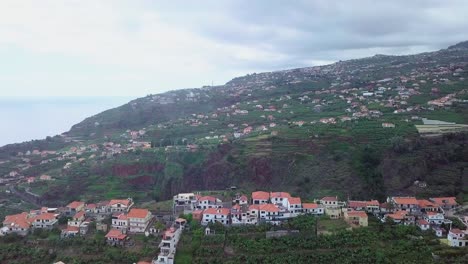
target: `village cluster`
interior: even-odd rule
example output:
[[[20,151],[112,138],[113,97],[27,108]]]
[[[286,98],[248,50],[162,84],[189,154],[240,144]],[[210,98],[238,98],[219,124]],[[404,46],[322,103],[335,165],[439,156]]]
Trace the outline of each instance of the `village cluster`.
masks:
[[[3,226],[0,230],[0,236],[14,233],[21,236],[25,236],[37,229],[50,230],[57,228],[61,228],[61,238],[65,239],[73,237],[86,235],[90,230],[91,223],[94,223],[96,230],[106,232],[105,238],[107,243],[111,246],[130,246],[134,243],[131,238],[131,235],[138,234],[143,234],[147,236],[151,234],[157,235],[161,234],[162,239],[159,245],[160,252],[158,256],[154,258],[153,263],[173,263],[177,243],[180,237],[181,233],[187,222],[185,219],[178,218],[174,221],[170,221],[168,227],[165,231],[157,229],[155,224],[156,218],[148,209],[135,208],[132,198],[126,199],[115,199],[108,201],[104,201],[97,203],[86,203],[82,201],[73,201],[64,207],[58,208],[53,208],[43,207],[40,209],[13,215],[6,216],[3,222]],[[59,221],[62,217],[67,217],[68,220],[66,225],[60,225]],[[105,220],[111,218],[111,225],[106,224]]]
[[[446,236],[450,246],[457,247],[468,246],[468,232],[452,227],[452,221],[445,217],[458,206],[455,197],[438,197],[426,199],[417,199],[413,197],[388,197],[386,203],[380,203],[376,200],[364,201],[341,201],[336,197],[324,197],[312,203],[303,203],[299,197],[292,197],[288,192],[272,192],[256,191],[251,194],[250,200],[246,195],[238,194],[232,201],[233,206],[228,206],[231,202],[224,203],[220,199],[213,196],[202,196],[192,193],[182,193],[174,196],[174,210],[178,212],[191,213],[194,219],[199,221],[203,225],[218,222],[224,225],[235,225],[267,223],[278,225],[283,221],[305,214],[316,215],[326,215],[333,219],[342,218],[352,226],[368,226],[368,214],[372,214],[383,222],[392,221],[397,224],[410,225],[416,225],[422,230],[432,230],[439,237]],[[468,216],[461,220],[468,224]]]

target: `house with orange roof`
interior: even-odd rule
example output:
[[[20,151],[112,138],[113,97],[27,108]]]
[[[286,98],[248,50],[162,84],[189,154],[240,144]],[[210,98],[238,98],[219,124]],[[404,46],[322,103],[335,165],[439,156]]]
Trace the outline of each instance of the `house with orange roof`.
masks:
[[[50,213],[43,213],[31,218],[33,228],[37,229],[39,228],[43,229],[47,229],[49,230],[54,228],[58,223],[58,214]]]
[[[420,219],[416,221],[416,225],[423,231],[429,230],[430,226],[429,222],[428,222],[424,219]]]
[[[253,204],[248,207],[246,214],[246,218],[245,223],[248,224],[257,224],[259,220],[260,205],[256,204]]]
[[[290,216],[296,216],[302,213],[302,202],[300,197],[291,197],[288,199],[288,203],[289,205],[288,210],[290,214]]]
[[[440,207],[437,204],[426,199],[418,199],[419,208],[420,208],[422,212],[434,211],[439,211]]]
[[[399,210],[393,213],[389,214],[386,214],[384,217],[384,221],[388,220],[386,219],[390,219],[394,222],[399,224],[410,225],[415,223],[415,218],[414,216],[409,214],[409,211]]]
[[[198,203],[196,207],[198,209],[219,208],[222,207],[222,201],[219,199],[215,197],[211,196],[203,196],[198,199]]]
[[[282,218],[283,214],[280,210],[277,205],[273,204],[262,204],[260,205],[259,206],[259,219],[263,221],[274,223],[278,221]]]
[[[410,212],[418,212],[420,209],[418,200],[414,197],[392,197],[391,196],[390,201],[398,210],[402,210]]]
[[[127,238],[127,235],[122,233],[121,230],[113,229],[111,229],[105,236],[107,244],[114,246],[119,245],[119,246],[123,246],[124,245]]]
[[[324,208],[320,205],[316,203],[303,203],[302,205],[303,213],[307,214],[318,215],[323,215],[324,213]]]
[[[201,224],[204,225],[208,225],[206,224],[210,223],[218,222],[224,225],[229,225],[230,223],[230,209],[226,208],[208,208],[203,211],[202,220]]]
[[[113,230],[114,229],[119,230],[123,233],[126,234],[129,228],[129,221],[128,216],[124,213],[114,213],[111,218],[111,222]]]
[[[23,236],[27,235],[31,227],[31,219],[28,218],[28,213],[24,212],[23,213],[12,215],[7,215],[4,220],[3,223],[2,233],[10,234],[11,233],[15,233],[21,236]]]
[[[192,216],[193,220],[195,220],[199,222],[203,221],[202,220],[203,212],[203,210],[195,210],[192,212]]]
[[[182,207],[190,210],[194,210],[195,209],[198,202],[198,200],[199,196],[193,193],[180,193],[174,196],[173,197],[173,201],[174,207]]]
[[[176,251],[176,247],[180,238],[182,232],[182,228],[171,227],[163,233],[161,243],[160,241],[159,248],[160,252],[157,258],[158,259],[153,260],[154,263],[167,264],[173,264],[174,262],[175,255]]]
[[[439,212],[430,211],[426,211],[424,215],[424,219],[431,224],[439,225],[443,223],[445,218],[443,214]]]
[[[233,200],[233,204],[245,205],[248,204],[248,199],[246,195],[243,195],[237,194]]]
[[[433,198],[429,198],[429,200],[433,202],[443,209],[443,210],[447,210],[454,209],[458,205],[455,197],[437,197]]]
[[[366,212],[364,211],[345,211],[344,214],[344,218],[348,223],[360,226],[364,226],[364,227],[368,226],[368,216]]]
[[[289,193],[285,192],[270,192],[270,202],[273,204],[279,205],[285,207],[285,208],[289,208],[289,200],[291,197],[291,195]]]
[[[339,207],[344,205],[344,202],[341,202],[339,201],[337,196],[328,196],[321,198],[318,202],[326,207]]]
[[[358,211],[365,211],[371,213],[375,213],[380,212],[380,205],[378,201],[377,200],[363,201],[355,201],[349,200],[347,203],[347,207],[353,210]]]
[[[235,204],[231,209],[231,222],[233,225],[238,224],[246,224],[247,220],[247,205],[243,205]]]
[[[132,208],[127,215],[129,222],[129,232],[136,233],[143,233],[145,232],[153,217],[150,211],[146,209],[142,209]]]
[[[66,228],[61,231],[61,237],[64,238],[74,237],[78,235],[80,230],[79,231],[79,227],[75,226],[67,226]]]
[[[456,228],[452,228],[449,232],[447,236],[447,241],[448,239],[449,246],[454,247],[463,247],[468,246],[468,234],[466,230],[461,230]]]
[[[85,204],[84,202],[78,201],[74,201],[70,203],[66,206],[66,215],[71,216],[72,216],[78,212],[84,210]]]
[[[252,204],[261,204],[268,203],[269,199],[270,199],[270,195],[268,192],[260,191],[254,191],[256,192],[252,192],[251,198],[252,200]]]
[[[111,213],[120,212],[128,212],[130,208],[134,205],[133,200],[132,198],[128,198],[126,199],[113,199],[109,201],[108,206],[108,211],[109,209]]]
[[[68,226],[72,226],[79,227],[83,221],[84,221],[86,216],[84,211],[78,211],[68,222]]]

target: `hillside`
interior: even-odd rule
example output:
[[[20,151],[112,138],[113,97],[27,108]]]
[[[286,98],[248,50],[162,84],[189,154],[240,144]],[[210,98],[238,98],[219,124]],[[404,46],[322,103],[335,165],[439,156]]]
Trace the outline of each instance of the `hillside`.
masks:
[[[427,119],[468,125],[468,49],[465,42],[438,51],[406,56],[377,55],[369,58],[337,62],[329,65],[253,74],[235,78],[224,85],[180,90],[139,98],[119,107],[97,114],[75,125],[65,134],[43,140],[5,146],[0,149],[2,183],[12,183],[21,191],[34,193],[38,202],[57,205],[78,198],[93,200],[131,196],[138,200],[166,199],[178,192],[195,190],[222,189],[232,186],[249,190],[260,188],[274,190],[280,188],[310,199],[331,194],[362,199],[376,197],[382,199],[389,194],[426,196],[431,195],[455,195],[465,199],[468,161],[468,135],[463,127],[430,133],[420,134],[415,125],[423,126]],[[37,177],[46,174],[55,180],[42,182]],[[34,177],[34,182],[26,183],[28,177]]]

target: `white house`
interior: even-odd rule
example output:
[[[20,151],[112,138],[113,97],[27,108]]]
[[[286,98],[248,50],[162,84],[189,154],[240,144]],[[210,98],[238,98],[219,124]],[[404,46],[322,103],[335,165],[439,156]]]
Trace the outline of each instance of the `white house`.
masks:
[[[463,231],[455,228],[450,230],[447,237],[449,245],[453,247],[464,247],[468,245],[468,237],[466,233],[466,231]]]
[[[261,204],[268,203],[268,202],[270,198],[270,194],[267,192],[259,191],[255,191],[257,192],[252,192],[252,204]]]
[[[128,230],[129,226],[129,221],[127,215],[126,215],[123,213],[117,213],[112,216],[111,224],[112,222],[112,228],[120,231],[125,234]]]
[[[319,215],[323,215],[324,213],[324,209],[321,205],[314,203],[303,203],[302,205],[303,213],[308,214]]]
[[[52,229],[57,225],[58,221],[58,214],[50,213],[44,213],[32,218],[32,224],[33,228],[37,228],[48,229],[48,230]]]
[[[131,208],[127,216],[129,221],[129,232],[136,233],[144,233],[152,219],[152,215],[150,211],[146,209],[143,209]]]
[[[434,224],[438,225],[442,224],[444,220],[444,216],[443,214],[438,212],[429,211],[425,213],[424,218],[425,220],[431,224]]]
[[[285,207],[285,208],[289,208],[289,200],[291,197],[291,195],[289,193],[285,192],[271,192],[270,195],[270,202],[273,204],[279,205]]]
[[[416,225],[423,231],[429,230],[430,227],[429,222],[428,222],[424,219],[419,219],[418,221],[417,219]]]
[[[198,199],[198,203],[196,207],[199,209],[218,208],[222,207],[222,202],[221,200],[211,196],[203,196]]]
[[[231,224],[230,223],[230,210],[227,208],[208,208],[203,211],[202,221],[202,225],[206,225],[209,223],[219,222],[225,225]]]
[[[182,232],[182,229],[180,228],[171,227],[163,233],[162,239],[159,245],[160,252],[155,263],[166,264],[173,264],[176,251],[176,247]]]
[[[112,213],[119,212],[128,212],[129,210],[133,205],[134,204],[132,198],[129,198],[125,199],[116,199],[110,200],[108,204],[108,208]]]

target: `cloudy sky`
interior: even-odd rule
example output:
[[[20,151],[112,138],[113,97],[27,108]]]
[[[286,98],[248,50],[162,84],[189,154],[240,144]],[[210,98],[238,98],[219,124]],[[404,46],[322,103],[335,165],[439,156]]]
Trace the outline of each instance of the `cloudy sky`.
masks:
[[[244,1],[240,0],[222,1],[63,0],[0,0],[0,96],[44,95],[49,96],[139,96],[180,88],[198,87],[210,84],[222,84],[234,77],[248,73],[324,64],[341,60],[369,56],[379,53],[388,54],[405,54],[435,50],[468,39],[468,1],[411,0],[395,1],[288,1]]]

